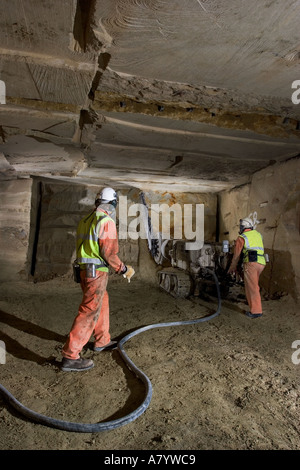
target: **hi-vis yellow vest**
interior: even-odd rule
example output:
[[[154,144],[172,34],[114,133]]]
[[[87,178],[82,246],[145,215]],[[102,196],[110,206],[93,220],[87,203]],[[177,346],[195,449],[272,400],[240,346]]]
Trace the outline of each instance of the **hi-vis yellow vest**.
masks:
[[[243,253],[243,262],[249,262],[249,258],[248,253],[251,249],[257,252],[257,261],[259,264],[266,265],[266,263],[264,255],[264,249],[263,240],[261,235],[258,231],[254,230],[249,230],[251,231],[247,231],[240,235],[240,237],[244,239],[245,243],[244,242]]]
[[[93,211],[93,212],[81,220],[78,225],[76,246],[77,252],[77,261],[82,267],[86,264],[89,263],[95,264],[97,270],[107,272],[109,271],[107,262],[101,257],[99,250],[98,237],[100,227],[109,220],[113,221],[113,219],[106,214],[100,211]]]

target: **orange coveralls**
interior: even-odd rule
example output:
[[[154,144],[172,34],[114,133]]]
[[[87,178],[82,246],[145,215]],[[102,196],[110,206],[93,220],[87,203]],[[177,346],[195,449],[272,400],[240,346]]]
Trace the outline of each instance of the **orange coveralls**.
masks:
[[[83,297],[76,317],[73,324],[67,340],[62,350],[62,356],[68,359],[79,359],[81,350],[93,334],[95,341],[94,346],[99,347],[107,345],[111,339],[109,331],[109,299],[107,291],[108,272],[96,270],[96,278],[86,278],[86,270],[82,270],[80,274],[81,280],[80,284],[83,292]],[[125,265],[121,261],[118,256],[119,247],[116,226],[113,221],[108,220],[100,229],[98,240],[101,257],[107,262],[116,273],[121,273]],[[101,211],[107,214],[102,208]],[[102,236],[105,232],[106,236]]]
[[[250,312],[253,314],[258,314],[262,313],[262,307],[260,291],[259,284],[259,278],[261,274],[265,267],[266,266],[256,262],[247,262],[243,264],[245,292],[248,304],[250,308]],[[231,273],[236,270],[239,259],[244,246],[245,241],[242,237],[238,237],[235,243],[233,258],[229,269],[227,273]],[[250,231],[246,229],[245,232]]]

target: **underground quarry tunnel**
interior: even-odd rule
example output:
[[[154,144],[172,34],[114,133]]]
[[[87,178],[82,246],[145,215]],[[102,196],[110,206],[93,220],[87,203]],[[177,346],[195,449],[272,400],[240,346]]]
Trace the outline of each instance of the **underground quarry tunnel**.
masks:
[[[300,330],[299,325],[300,277],[300,39],[299,35],[300,1],[289,0],[121,0],[1,0],[0,5],[0,231],[1,235],[0,360],[0,450],[77,450],[174,452],[178,454],[203,450],[300,450],[299,417]],[[93,359],[95,367],[79,374],[60,371],[61,352],[82,299],[81,288],[73,279],[73,262],[76,257],[76,233],[79,220],[93,210],[96,194],[104,187],[113,187],[118,195],[117,222],[120,260],[136,269],[130,283],[120,275],[109,272],[110,334],[118,342],[132,331],[151,326],[125,342],[126,353],[152,384],[152,395],[145,406],[146,384],[128,367],[118,348],[97,353],[87,343],[81,353],[84,358]],[[227,270],[239,229],[240,218],[251,217],[254,228],[262,234],[268,261],[259,279],[263,316],[254,320],[244,316],[248,307],[242,277],[228,276]],[[28,409],[58,421],[96,425],[85,432],[49,426],[14,407],[5,390]],[[190,250],[187,243],[197,242]]]

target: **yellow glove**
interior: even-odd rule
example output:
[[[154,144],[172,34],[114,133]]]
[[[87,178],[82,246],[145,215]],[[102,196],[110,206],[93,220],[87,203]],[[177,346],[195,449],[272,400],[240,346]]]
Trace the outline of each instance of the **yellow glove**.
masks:
[[[124,278],[127,278],[128,282],[130,282],[131,278],[135,273],[135,271],[132,266],[129,265],[125,267],[127,268],[126,272],[123,275]]]

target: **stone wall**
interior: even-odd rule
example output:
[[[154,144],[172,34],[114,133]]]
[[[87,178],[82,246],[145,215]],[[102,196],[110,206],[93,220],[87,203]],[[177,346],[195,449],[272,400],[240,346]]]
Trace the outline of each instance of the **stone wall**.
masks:
[[[90,210],[88,189],[79,185],[71,185],[41,181],[37,181],[35,189],[37,193],[35,197],[38,207],[33,211],[32,224],[32,230],[36,235],[36,245],[34,249],[33,258],[32,274],[35,279],[41,280],[46,279],[60,275],[71,273],[71,265],[72,261],[75,257],[75,246],[76,226],[78,222],[83,215],[84,209],[88,212]]]
[[[0,190],[0,241],[1,245],[0,256],[0,281],[19,280],[27,276],[27,258],[29,241],[30,225],[31,192],[32,184],[32,179],[12,179],[14,180],[1,181]]]
[[[216,241],[216,229],[217,199],[217,195],[213,193],[189,193],[171,192],[167,191],[163,192],[155,191],[147,191],[144,193],[146,203],[149,208],[154,207],[158,205],[163,214],[163,207],[166,206],[166,215],[168,216],[170,212],[168,208],[177,205],[182,216],[181,225],[182,239],[191,240],[187,235],[189,230],[192,232],[196,232],[196,222],[198,225],[203,222],[199,216],[199,220],[197,220],[196,205],[203,205],[204,207],[203,217],[204,229],[204,240],[210,242]],[[177,217],[171,217],[171,238],[176,238],[176,228],[173,223],[178,220]],[[190,206],[192,216],[192,220],[187,220],[186,226],[184,219],[188,206]],[[154,227],[154,231],[159,231],[162,226]],[[154,220],[153,215],[151,220]]]
[[[227,239],[233,243],[238,233],[239,218],[251,216],[256,224],[256,228],[262,233],[266,251],[269,255],[270,259],[261,277],[261,284],[268,294],[275,297],[284,293],[289,293],[296,299],[300,300],[300,158],[294,158],[283,163],[270,166],[254,174],[251,183],[220,194],[220,239]]]
[[[94,186],[89,186],[42,181],[37,181],[35,189],[38,194],[33,198],[37,201],[40,200],[40,214],[38,208],[33,209],[33,215],[32,219],[36,220],[34,228],[32,223],[32,231],[38,233],[36,252],[33,256],[35,260],[34,273],[34,278],[38,280],[45,280],[55,276],[66,275],[72,275],[72,263],[76,256],[75,250],[77,225],[80,219],[93,210],[95,198],[99,188]],[[120,256],[123,261],[129,263],[137,263],[138,259],[138,241],[126,241],[120,240],[119,246],[120,250]]]
[[[36,179],[33,185],[31,224],[31,231],[29,257],[32,261],[31,266],[31,271],[35,279],[42,280],[61,275],[72,275],[71,265],[75,257],[75,248],[76,228],[79,220],[94,207],[95,196],[99,188],[94,186],[73,185]],[[123,216],[119,215],[120,203],[118,207],[117,228],[119,234],[121,229],[127,238],[119,238],[119,256],[123,262],[134,265],[138,275],[145,272],[145,262],[147,262],[147,272],[156,270],[155,262],[146,254],[140,255],[141,249],[147,251],[147,241],[141,238],[139,226],[136,230],[136,239],[130,231],[131,224],[144,223],[137,210],[130,211],[130,207],[134,209],[133,205],[141,203],[140,190],[135,189],[118,190],[119,198],[123,197]],[[214,241],[216,234],[216,215],[217,199],[216,195],[184,194],[179,194],[152,192],[146,192],[145,197],[147,205],[150,209],[152,204],[164,204],[168,207],[178,203],[184,213],[184,204],[204,204],[205,224],[205,234],[206,240]]]
[[[297,300],[300,296],[300,160],[295,158],[284,163],[271,166],[254,174],[251,183],[218,194],[194,194],[150,192],[144,192],[146,202],[149,207],[154,203],[171,205],[176,204],[204,204],[204,223],[205,241],[211,241],[228,239],[232,244],[237,237],[239,219],[246,216],[252,216],[257,227],[264,237],[265,249],[271,259],[261,277],[261,285],[270,296],[275,297],[288,292]],[[0,280],[16,280],[32,276],[37,280],[45,280],[55,276],[72,274],[72,262],[75,257],[75,242],[77,222],[93,208],[95,196],[99,187],[62,183],[37,178],[2,180],[0,192],[1,200],[0,216],[1,252],[0,257],[1,261]],[[149,254],[146,240],[128,238],[119,240],[120,258],[126,263],[131,264],[137,269],[137,274],[148,280],[156,281],[157,267]],[[127,190],[123,189],[118,194],[127,197],[128,207],[141,201],[139,189]],[[218,209],[220,213],[219,224],[219,233],[217,233],[217,215]],[[135,216],[131,216],[127,221],[129,226]]]
[[[89,186],[59,182],[34,177],[26,179],[17,179],[1,182],[1,204],[0,217],[1,243],[5,250],[1,249],[1,262],[2,266],[1,275],[2,279],[30,278],[37,280],[46,280],[56,276],[67,275],[72,275],[72,263],[75,258],[75,248],[76,228],[79,220],[94,207],[95,196],[99,188],[95,186]],[[157,268],[149,253],[147,240],[141,238],[141,233],[136,239],[129,234],[130,226],[138,221],[143,224],[143,219],[139,218],[141,213],[129,210],[133,205],[141,203],[141,191],[137,189],[118,190],[119,196],[125,197],[126,203],[126,218],[118,216],[117,223],[118,233],[125,228],[119,224],[126,222],[127,237],[119,240],[119,253],[121,260],[135,267],[137,274],[155,282]],[[193,215],[195,215],[195,204],[204,204],[204,232],[206,241],[215,241],[216,231],[217,196],[212,194],[192,194],[149,191],[144,193],[146,203],[151,217],[151,204],[159,204],[161,208],[168,208],[177,203],[184,215],[184,204],[190,204],[193,208]],[[175,234],[171,219],[171,237]],[[196,220],[193,220],[194,231]]]
[[[74,185],[35,179],[33,184],[31,224],[31,231],[29,257],[32,261],[31,271],[35,279],[42,280],[61,275],[71,275],[72,271],[71,267],[75,254],[75,248],[76,228],[79,220],[94,207],[95,195],[100,188],[93,186]],[[141,202],[140,195],[141,191],[136,189],[125,189],[118,191],[119,197],[123,196],[123,209],[126,209],[126,217],[121,217],[118,212],[117,227],[119,234],[121,229],[127,233],[127,238],[119,238],[119,256],[123,262],[134,265],[138,274],[145,271],[145,260],[147,260],[148,270],[155,269],[153,262],[147,254],[143,254],[142,271],[140,269],[140,248],[147,251],[147,240],[141,240],[139,230],[136,231],[138,239],[129,234],[130,225],[136,221],[143,222],[138,211],[130,211],[130,207]],[[216,234],[216,195],[174,194],[170,193],[149,192],[145,194],[147,204],[150,208],[153,203],[170,205],[178,203],[184,212],[184,204],[204,204],[205,222],[205,236],[207,240],[214,241]],[[128,224],[125,228],[119,224]]]

